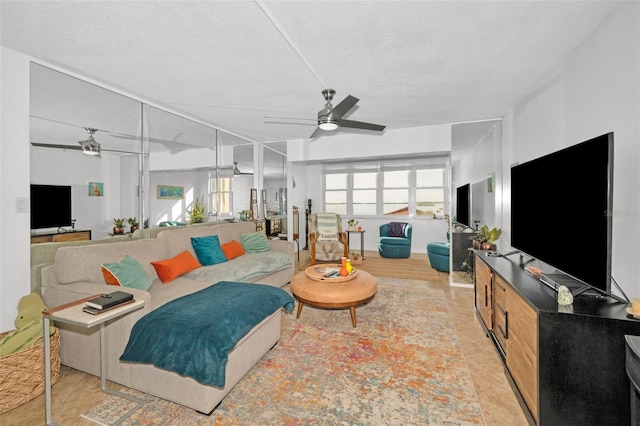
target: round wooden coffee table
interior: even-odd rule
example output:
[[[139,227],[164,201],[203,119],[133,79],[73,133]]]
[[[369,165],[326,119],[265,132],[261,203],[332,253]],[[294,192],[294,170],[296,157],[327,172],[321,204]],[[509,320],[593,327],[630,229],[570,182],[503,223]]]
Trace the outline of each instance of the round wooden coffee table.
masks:
[[[340,309],[349,308],[353,327],[356,327],[356,319],[355,308],[368,302],[373,299],[377,291],[377,281],[372,275],[359,269],[357,276],[351,280],[343,282],[336,282],[318,281],[308,278],[304,271],[294,276],[291,282],[291,289],[293,296],[299,301],[296,318],[299,318],[304,305],[308,305],[314,307],[332,309]]]

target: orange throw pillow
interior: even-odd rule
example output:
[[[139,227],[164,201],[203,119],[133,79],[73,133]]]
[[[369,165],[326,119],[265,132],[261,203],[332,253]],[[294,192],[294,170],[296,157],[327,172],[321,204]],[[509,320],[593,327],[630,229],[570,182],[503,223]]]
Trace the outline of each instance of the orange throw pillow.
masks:
[[[164,284],[190,271],[201,267],[201,265],[195,257],[189,252],[186,250],[172,258],[153,262],[151,263],[154,267],[160,279]]]
[[[221,245],[222,250],[228,261],[234,258],[245,254],[245,251],[242,245],[236,240],[233,240],[229,242]]]

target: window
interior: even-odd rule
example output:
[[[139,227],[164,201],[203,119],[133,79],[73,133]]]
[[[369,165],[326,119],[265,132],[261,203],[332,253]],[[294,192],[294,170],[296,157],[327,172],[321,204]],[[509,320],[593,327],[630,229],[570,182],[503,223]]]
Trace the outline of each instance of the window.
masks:
[[[437,214],[441,215],[445,209],[448,181],[447,177],[448,159],[439,157],[405,160],[396,160],[342,164],[330,164],[323,167],[325,203],[325,210],[345,215],[364,216],[379,216],[432,217]]]
[[[233,179],[230,177],[219,177],[217,180],[214,176],[210,178],[210,189],[209,193],[210,197],[210,204],[212,207],[212,213],[219,215],[229,215],[233,214]],[[218,181],[219,183],[219,189],[218,186]]]

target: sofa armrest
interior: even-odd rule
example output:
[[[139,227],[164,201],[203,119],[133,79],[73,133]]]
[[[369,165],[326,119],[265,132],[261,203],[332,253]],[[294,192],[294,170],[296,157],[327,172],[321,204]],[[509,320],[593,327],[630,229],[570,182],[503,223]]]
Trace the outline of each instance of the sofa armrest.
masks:
[[[30,270],[30,282],[31,292],[34,292],[41,295],[42,279],[42,271],[45,267],[53,265],[50,263],[41,263],[39,264],[31,265]]]
[[[295,249],[293,241],[281,240],[269,240],[269,243],[272,250],[282,251],[288,255],[290,259],[293,269],[295,266]]]

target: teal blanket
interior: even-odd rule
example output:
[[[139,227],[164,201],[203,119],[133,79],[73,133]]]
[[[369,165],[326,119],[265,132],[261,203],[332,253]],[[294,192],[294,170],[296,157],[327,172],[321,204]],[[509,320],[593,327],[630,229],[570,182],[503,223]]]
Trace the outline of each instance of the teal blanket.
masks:
[[[272,286],[223,281],[204,289],[174,300],[154,310],[137,321],[132,330],[128,343],[119,360],[123,361],[150,364],[194,379],[202,384],[221,387],[225,386],[225,372],[229,351],[256,325],[283,306],[288,313],[293,310],[294,300],[286,291]]]

